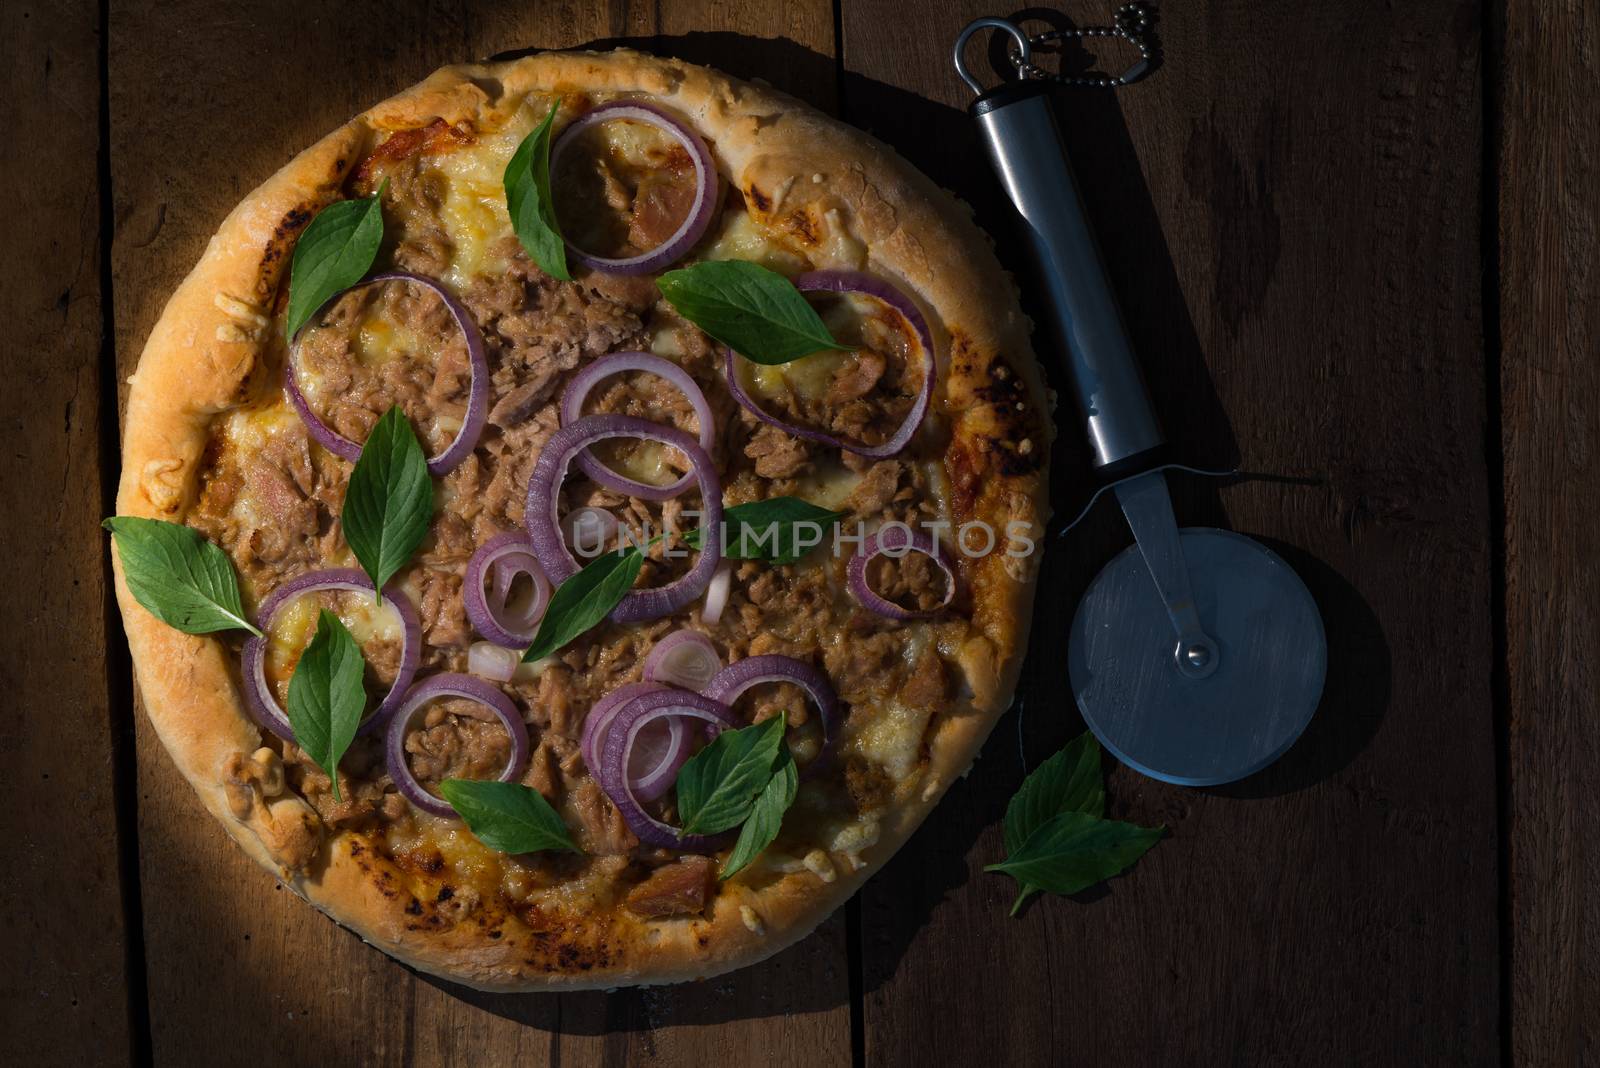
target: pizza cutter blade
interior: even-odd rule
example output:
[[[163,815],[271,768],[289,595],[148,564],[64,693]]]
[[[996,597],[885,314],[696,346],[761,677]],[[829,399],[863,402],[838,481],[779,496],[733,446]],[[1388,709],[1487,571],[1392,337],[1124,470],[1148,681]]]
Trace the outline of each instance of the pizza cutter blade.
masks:
[[[1190,786],[1232,782],[1264,768],[1289,749],[1316,711],[1326,676],[1326,638],[1317,605],[1296,573],[1276,554],[1243,535],[1213,528],[1178,529],[1164,474],[1165,443],[1149,400],[1056,124],[1045,83],[1022,77],[984,92],[965,67],[963,52],[968,38],[984,27],[1009,33],[1018,45],[1019,70],[1029,70],[1029,37],[1006,19],[979,19],[961,33],[955,51],[958,72],[980,95],[970,108],[1001,181],[1021,218],[1040,271],[1098,471],[1110,482],[1136,541],[1107,565],[1089,586],[1074,616],[1068,648],[1068,675],[1084,720],[1106,748],[1130,767],[1157,779]]]

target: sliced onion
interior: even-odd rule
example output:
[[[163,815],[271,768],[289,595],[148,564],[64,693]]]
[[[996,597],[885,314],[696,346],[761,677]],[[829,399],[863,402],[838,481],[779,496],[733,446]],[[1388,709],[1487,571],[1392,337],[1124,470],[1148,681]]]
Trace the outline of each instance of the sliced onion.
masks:
[[[701,545],[695,565],[681,578],[663,587],[631,591],[608,616],[617,623],[640,622],[671,614],[698,598],[706,589],[721,557],[722,523],[721,485],[711,458],[691,437],[676,429],[629,416],[609,414],[588,416],[556,431],[543,447],[529,482],[524,521],[537,555],[550,581],[558,586],[581,568],[564,543],[556,513],[559,491],[571,462],[579,453],[598,441],[623,437],[637,437],[664,443],[686,454],[701,488]]]
[[[496,536],[477,549],[469,560],[463,584],[463,597],[467,616],[482,637],[500,646],[521,649],[530,645],[548,605],[551,588],[530,541],[521,532],[508,532]],[[532,582],[532,595],[524,604],[512,604],[509,598],[518,575],[527,575]]]
[[[256,722],[287,742],[295,742],[293,730],[286,714],[275,698],[265,676],[265,655],[273,621],[285,605],[304,594],[327,591],[345,591],[372,596],[372,582],[363,572],[353,569],[331,569],[306,573],[280,585],[262,601],[257,610],[257,624],[263,635],[246,640],[242,653],[242,673],[246,702]],[[392,582],[383,591],[382,600],[399,615],[402,625],[402,644],[399,668],[391,687],[372,714],[358,726],[357,735],[365,735],[377,729],[403,699],[420,662],[421,635],[419,618],[407,595]]]
[[[700,614],[701,622],[712,627],[719,622],[730,596],[733,565],[731,561],[724,560],[719,565],[708,587]]]
[[[730,349],[726,349],[725,376],[730,391],[738,402],[760,420],[801,438],[836,447],[873,459],[888,458],[904,450],[925,418],[931,402],[936,375],[936,363],[931,333],[921,312],[903,292],[884,280],[862,272],[829,270],[805,273],[795,280],[796,288],[804,292],[856,293],[876,298],[889,306],[905,318],[917,336],[920,356],[915,362],[922,369],[922,380],[916,397],[905,419],[893,434],[881,444],[874,446],[848,440],[821,430],[787,422],[765,411],[757,402],[743,383],[739,367],[743,360]]]
[[[459,430],[445,450],[428,460],[428,469],[435,477],[449,473],[471,454],[483,430],[487,414],[490,386],[483,337],[469,310],[438,281],[420,275],[395,271],[370,277],[331,297],[323,309],[352,290],[391,281],[416,283],[433,292],[446,306],[466,342],[471,375],[466,411]],[[313,413],[298,384],[295,367],[299,345],[315,315],[293,340],[285,368],[285,386],[292,404],[314,439],[332,453],[353,462],[359,459],[362,446],[336,432]]]
[[[706,689],[705,694],[732,709],[738,698],[750,688],[761,683],[780,682],[792,683],[805,691],[817,709],[823,733],[823,750],[813,764],[829,751],[836,738],[839,715],[838,699],[828,678],[812,665],[790,657],[774,654],[766,654],[746,658],[731,664],[721,670]]]
[[[666,636],[654,646],[644,661],[643,674],[646,680],[664,683],[703,693],[723,666],[719,654],[709,638],[697,631],[682,629]]]
[[[696,195],[684,220],[674,233],[654,248],[630,257],[616,258],[599,257],[566,242],[575,259],[592,268],[609,274],[638,275],[652,273],[678,260],[698,242],[712,222],[718,197],[718,176],[710,150],[698,133],[676,116],[655,104],[628,98],[597,106],[575,120],[566,128],[551,148],[550,169],[553,174],[559,160],[582,131],[607,121],[624,120],[639,122],[665,131],[683,146],[695,166]]]
[[[470,645],[468,653],[468,673],[499,683],[510,682],[515,677],[520,661],[520,656],[516,650],[498,645],[489,641],[478,641]]]
[[[600,508],[584,507],[568,513],[561,522],[567,545],[578,554],[591,559],[606,550],[620,525],[614,515]]]
[[[703,695],[675,690],[662,689],[637,696],[623,704],[616,713],[604,739],[597,776],[599,784],[616,805],[631,829],[646,844],[693,852],[709,853],[719,849],[729,836],[685,835],[678,829],[655,818],[643,809],[641,802],[648,799],[628,781],[631,758],[642,734],[661,719],[704,721],[713,734],[738,724],[726,706]],[[679,769],[674,767],[666,778],[670,784]]]
[[[704,393],[691,376],[681,366],[661,357],[642,352],[628,352],[605,356],[590,363],[575,376],[564,391],[560,404],[560,418],[564,426],[580,419],[583,403],[596,384],[607,377],[630,371],[643,371],[664,378],[684,394],[693,408],[698,424],[698,439],[702,448],[709,453],[716,438],[712,411]],[[652,485],[623,476],[603,463],[586,449],[576,459],[577,466],[595,482],[610,489],[646,500],[661,501],[678,496],[691,486],[695,476],[692,470],[671,484],[664,486]]]
[[[924,530],[913,531],[903,523],[890,523],[881,527],[847,565],[847,578],[850,589],[864,607],[887,618],[902,620],[929,616],[935,613],[908,610],[872,590],[867,577],[867,568],[872,559],[883,554],[898,558],[909,552],[917,552],[929,556],[947,577],[946,592],[940,607],[948,605],[954,597],[957,581],[955,567],[942,547]]]
[[[448,803],[426,790],[412,773],[406,757],[405,742],[411,721],[424,706],[441,697],[459,697],[479,703],[490,710],[506,729],[511,739],[511,754],[497,781],[506,782],[518,779],[527,763],[531,750],[527,730],[515,705],[503,692],[481,679],[470,675],[446,673],[428,677],[412,687],[391,719],[386,738],[386,759],[387,769],[398,790],[415,806],[436,816],[452,818],[457,814]]]
[[[598,780],[603,745],[610,723],[622,706],[635,697],[667,688],[660,684],[649,682],[635,682],[622,685],[603,697],[592,706],[584,721],[580,742],[580,749],[585,765]]]

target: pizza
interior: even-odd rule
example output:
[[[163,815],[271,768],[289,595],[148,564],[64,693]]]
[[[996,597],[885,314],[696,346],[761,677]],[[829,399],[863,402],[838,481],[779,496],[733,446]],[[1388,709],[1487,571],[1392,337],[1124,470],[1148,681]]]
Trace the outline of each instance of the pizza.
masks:
[[[1046,501],[1050,406],[1012,283],[965,207],[878,142],[778,92],[697,66],[620,49],[450,67],[354,119],[293,159],[230,213],[152,331],[130,385],[114,537],[118,595],[145,708],[177,766],[238,845],[306,900],[399,961],[474,987],[510,991],[670,982],[705,977],[763,959],[809,933],[905,841],[969,764],[1010,699],[1025,649]]]

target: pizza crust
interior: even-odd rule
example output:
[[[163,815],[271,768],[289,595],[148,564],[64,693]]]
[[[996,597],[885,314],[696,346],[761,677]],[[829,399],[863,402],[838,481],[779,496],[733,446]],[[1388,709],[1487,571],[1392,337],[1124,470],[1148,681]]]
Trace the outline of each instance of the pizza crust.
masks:
[[[213,417],[250,397],[272,361],[272,311],[298,231],[340,191],[347,174],[386,131],[468,119],[493,125],[531,91],[642,91],[683,112],[712,140],[725,177],[742,191],[752,214],[807,247],[820,268],[836,256],[865,252],[867,268],[893,280],[921,302],[934,329],[943,372],[938,402],[953,438],[946,459],[956,519],[1021,524],[1041,543],[1050,434],[1049,401],[1010,280],[964,206],[879,143],[780,93],[686,63],[620,50],[609,53],[546,53],[503,63],[449,67],[356,118],[292,160],[229,215],[161,316],[130,381],[118,513],[181,521],[195,501],[201,455]],[[117,564],[117,591],[145,705],[159,736],[206,806],[250,855],[327,915],[409,965],[479,988],[507,991],[661,983],[700,978],[761,960],[808,934],[894,853],[972,760],[1013,693],[1026,644],[1038,554],[1019,561],[998,553],[962,565],[972,593],[974,635],[955,656],[966,684],[959,707],[937,715],[918,795],[879,814],[878,834],[855,868],[825,882],[813,871],[747,873],[723,886],[705,919],[647,921],[621,911],[535,932],[514,915],[481,915],[452,926],[416,882],[353,834],[326,835],[313,810],[252,759],[261,737],[240,700],[227,647],[218,639],[186,635],[159,622],[132,599]]]

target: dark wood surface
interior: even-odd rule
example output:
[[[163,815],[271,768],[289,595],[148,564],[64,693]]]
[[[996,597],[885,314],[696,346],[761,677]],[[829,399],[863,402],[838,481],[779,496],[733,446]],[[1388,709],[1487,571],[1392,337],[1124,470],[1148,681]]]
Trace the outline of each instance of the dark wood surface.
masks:
[[[1097,513],[1052,550],[1021,695],[977,765],[900,855],[816,935],[763,966],[690,988],[536,997],[485,997],[411,974],[314,914],[233,850],[176,773],[135,703],[96,528],[116,473],[117,393],[161,307],[229,207],[296,151],[352,113],[456,59],[617,39],[767,80],[875,133],[973,205],[1013,269],[1026,267],[972,132],[947,47],[967,18],[997,12],[971,0],[514,4],[246,3],[9,4],[1,14],[12,125],[0,174],[10,205],[0,301],[13,324],[3,469],[5,614],[0,669],[10,712],[0,729],[5,1063],[211,1063],[235,1057],[285,1064],[833,1064],[1570,1063],[1595,1054],[1600,985],[1588,956],[1600,936],[1595,649],[1600,593],[1589,483],[1600,398],[1594,312],[1600,66],[1583,5],[1327,2],[1288,9],[1259,0],[1157,4],[1161,63],[1145,82],[1117,93],[1065,92],[1059,100],[1065,133],[1170,434],[1196,462],[1253,473],[1230,484],[1178,482],[1179,518],[1260,536],[1298,568],[1320,603],[1330,632],[1329,691],[1307,736],[1275,768],[1227,789],[1181,790],[1112,770],[1111,811],[1172,830],[1128,879],[1006,919],[1011,884],[980,869],[1001,856],[999,818],[1022,773],[1082,728],[1058,673],[1070,604],[1127,536],[1112,511]],[[1077,432],[1065,410],[1054,491],[1058,513],[1073,514],[1088,488]],[[1039,10],[1037,26],[1104,23],[1111,4],[1076,0]]]
[[[1600,1056],[1600,966],[1591,955],[1600,943],[1600,810],[1600,676],[1592,650],[1600,639],[1600,538],[1594,494],[1600,431],[1600,307],[1592,299],[1600,274],[1600,162],[1594,157],[1600,126],[1600,54],[1592,34],[1595,13],[1581,4],[1512,1],[1497,15],[1491,36],[1500,204],[1497,261],[1500,290],[1498,349],[1490,367],[1500,384],[1498,433],[1503,481],[1505,674],[1508,870],[1503,882],[1509,926],[1510,1047],[1518,1062],[1533,1064],[1594,1063]]]

